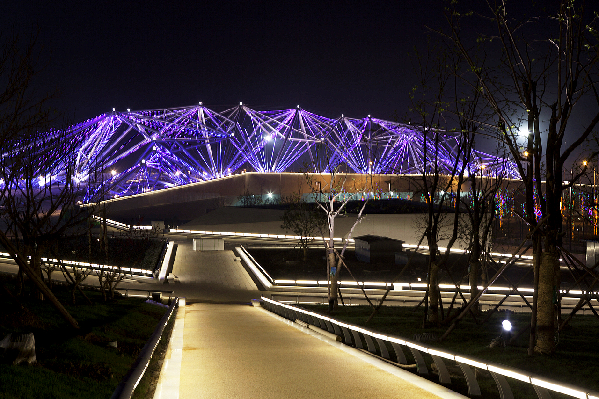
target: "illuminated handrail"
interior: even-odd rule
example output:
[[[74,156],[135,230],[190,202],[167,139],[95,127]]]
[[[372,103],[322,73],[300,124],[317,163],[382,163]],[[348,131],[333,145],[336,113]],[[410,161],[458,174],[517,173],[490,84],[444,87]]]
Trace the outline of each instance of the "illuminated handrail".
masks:
[[[101,221],[106,220],[106,224],[112,227],[115,227],[120,228],[126,230],[151,230],[154,228],[150,225],[151,226],[145,225],[130,225],[106,218],[106,219],[93,215],[92,214],[92,218],[98,221]]]
[[[179,307],[179,298],[176,297],[171,303],[168,309],[159,322],[153,334],[143,347],[134,363],[129,371],[124,377],[113,393],[110,399],[130,399],[136,388],[144,375],[147,368],[152,358],[154,351],[161,339],[164,329],[173,315]]]
[[[136,268],[116,266],[106,265],[93,263],[74,261],[53,259],[49,258],[42,257],[41,260],[42,262],[73,267],[87,268],[95,270],[117,270],[124,273],[127,272],[131,275],[141,275],[149,277],[152,277],[153,275],[151,270]],[[13,260],[13,257],[8,253],[0,252],[0,258],[4,258],[6,259]]]
[[[254,275],[263,285],[267,289],[271,288],[273,284],[273,279],[268,274],[254,259],[243,247],[236,247],[235,250],[241,258],[248,266]]]
[[[480,362],[476,360],[431,348],[405,340],[382,334],[372,332],[361,327],[349,324],[309,311],[269,299],[263,296],[260,299],[265,302],[301,313],[306,314],[314,318],[318,318],[348,329],[348,330],[355,331],[373,338],[405,346],[432,355],[455,361],[455,362],[465,364],[507,377],[512,378],[553,391],[561,393],[582,399],[599,399],[599,393],[592,392],[569,386],[553,381],[535,376],[526,374],[519,370],[496,366],[488,363]]]
[[[329,286],[329,282],[325,280],[272,279],[261,265],[244,249],[237,247],[236,249],[242,258],[248,265],[250,270],[254,275],[258,279],[263,283],[266,288],[283,289],[292,289],[296,288],[307,289],[315,289]],[[384,282],[371,282],[367,281],[361,282],[341,280],[338,283],[341,289],[350,289],[354,287],[367,287],[370,289],[387,289],[392,286],[395,292],[422,291],[426,290],[427,284],[423,282],[412,283],[406,282],[398,282],[394,283]],[[484,296],[495,295],[507,295],[515,297],[521,297],[516,292],[529,296],[533,294],[533,288],[520,288],[514,289],[507,286],[490,286]],[[563,299],[575,298],[577,299],[582,295],[590,294],[594,296],[598,296],[599,292],[592,292],[569,290],[561,290]],[[454,290],[459,289],[466,292],[470,289],[470,285],[439,284],[439,287],[442,292],[455,292]],[[483,290],[484,286],[478,286],[479,290]]]
[[[173,241],[169,241],[167,245],[167,249],[162,262],[161,268],[159,274],[159,281],[164,282],[170,263],[175,243]]]

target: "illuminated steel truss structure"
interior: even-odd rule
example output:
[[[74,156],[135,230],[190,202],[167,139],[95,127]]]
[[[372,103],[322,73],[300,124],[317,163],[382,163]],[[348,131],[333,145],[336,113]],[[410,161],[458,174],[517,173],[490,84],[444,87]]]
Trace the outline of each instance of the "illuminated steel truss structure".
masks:
[[[61,133],[76,145],[75,166],[70,168],[70,178],[87,187],[87,199],[102,191],[105,196],[118,197],[224,177],[245,168],[264,173],[273,172],[298,171],[304,164],[314,171],[326,171],[333,165],[345,164],[348,172],[386,174],[422,174],[426,161],[427,169],[437,164],[442,173],[449,173],[456,162],[459,143],[456,136],[445,132],[434,132],[442,135],[436,156],[432,150],[424,151],[424,132],[412,126],[373,118],[356,119],[345,117],[331,119],[316,115],[300,108],[269,111],[258,111],[242,105],[220,112],[216,112],[200,104],[196,106],[167,109],[107,113],[73,126]],[[480,152],[473,152],[470,169],[484,167],[489,175],[498,174],[512,178],[518,178],[516,165],[504,159]],[[50,171],[40,171],[40,186],[66,179],[67,165],[55,162]]]

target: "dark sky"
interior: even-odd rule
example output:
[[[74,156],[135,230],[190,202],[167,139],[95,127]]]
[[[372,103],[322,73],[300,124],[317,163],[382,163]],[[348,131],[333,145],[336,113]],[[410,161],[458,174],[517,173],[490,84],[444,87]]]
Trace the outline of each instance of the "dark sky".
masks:
[[[412,72],[408,52],[425,41],[425,24],[433,26],[442,24],[442,3],[436,0],[372,1],[170,1],[53,1],[18,0],[3,5],[4,15],[0,17],[2,30],[26,32],[38,26],[48,65],[42,77],[49,88],[58,88],[61,94],[57,104],[72,121],[80,121],[111,110],[166,108],[196,104],[200,101],[217,110],[236,105],[241,101],[256,109],[275,109],[299,106],[315,113],[335,118],[342,114],[359,118],[369,115],[392,120],[395,110],[401,117],[406,113]]]

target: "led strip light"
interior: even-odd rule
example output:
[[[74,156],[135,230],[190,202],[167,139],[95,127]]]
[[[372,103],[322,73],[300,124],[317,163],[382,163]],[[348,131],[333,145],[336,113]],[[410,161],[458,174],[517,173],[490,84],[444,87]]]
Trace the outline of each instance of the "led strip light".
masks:
[[[144,269],[137,268],[133,268],[114,266],[83,262],[76,261],[72,261],[64,260],[60,261],[56,259],[46,258],[42,257],[41,260],[44,262],[61,265],[62,264],[73,267],[89,268],[95,270],[117,270],[123,272],[129,272],[132,276],[134,273],[144,275],[142,276],[152,277],[153,275],[152,271]],[[13,259],[9,253],[0,252],[0,257],[8,259],[13,260]]]
[[[491,364],[481,362],[457,355],[416,344],[412,342],[381,334],[375,333],[360,327],[344,323],[334,319],[312,312],[275,301],[265,297],[261,297],[261,300],[279,306],[322,319],[346,328],[375,338],[405,346],[433,355],[465,364],[518,380],[545,388],[553,391],[558,392],[582,399],[597,399],[597,394],[588,392],[563,385],[555,382],[542,379],[529,375],[525,374],[518,370],[497,367]]]
[[[168,233],[186,234],[209,235],[225,237],[238,237],[259,238],[293,240],[298,240],[302,238],[301,236],[257,233],[227,232],[206,230],[170,229]],[[260,266],[259,270],[249,262],[250,267],[255,274],[268,288],[278,285],[286,286],[290,285],[295,286],[299,285],[303,288],[316,288],[327,285],[329,281],[323,280],[293,280],[287,279],[275,280],[268,276],[268,280],[263,280],[265,272]],[[426,288],[426,283],[404,283],[370,282],[340,281],[339,284],[346,287],[356,286],[363,286],[387,288],[393,285],[394,290],[403,290],[404,286],[410,290],[417,289],[415,290]],[[129,225],[106,218],[106,224],[125,229],[151,230],[153,226],[141,226]],[[513,289],[505,286],[491,286],[487,291],[510,291]],[[403,246],[407,248],[429,250],[428,246],[420,246],[404,243]],[[581,295],[587,293],[579,290],[562,290],[562,293],[569,293],[575,295]],[[449,290],[458,288],[451,284],[439,284],[439,288]],[[495,253],[491,253],[490,256],[511,258],[513,254]],[[533,293],[533,288],[517,288],[517,291],[524,293]],[[532,260],[533,256],[523,255],[516,255],[515,258],[526,260]],[[452,248],[450,252],[466,254],[467,250]],[[308,237],[308,239],[317,241],[322,239],[322,237]],[[470,289],[470,285],[460,285],[459,288],[464,289]],[[344,242],[344,238],[333,238],[337,242]],[[439,251],[446,251],[445,247],[439,247]],[[349,243],[355,243],[355,239],[349,239]],[[599,292],[591,292],[591,294],[599,294]],[[252,263],[257,263],[252,257]],[[479,289],[485,289],[481,286],[478,286]],[[100,220],[100,217],[93,217]]]

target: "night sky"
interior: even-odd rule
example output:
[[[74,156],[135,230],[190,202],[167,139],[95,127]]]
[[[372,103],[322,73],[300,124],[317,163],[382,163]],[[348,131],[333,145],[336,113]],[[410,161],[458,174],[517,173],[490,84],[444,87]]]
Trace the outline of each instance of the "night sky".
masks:
[[[44,1],[20,0],[4,4],[0,21],[4,35],[19,31],[23,37],[38,29],[43,58],[49,64],[40,76],[45,90],[60,90],[55,106],[75,123],[111,110],[167,108],[196,104],[201,101],[210,108],[221,110],[235,106],[241,101],[255,109],[278,109],[299,106],[312,112],[334,118],[342,115],[362,118],[369,114],[384,119],[403,118],[409,105],[408,92],[413,84],[409,53],[425,42],[426,25],[434,27],[444,24],[441,1],[195,1],[160,2],[156,1]]]
[[[292,108],[298,105],[311,112],[333,118],[343,115],[360,118],[370,115],[383,119],[405,121],[410,104],[409,93],[415,83],[414,50],[425,52],[429,28],[446,30],[442,0],[364,1],[249,1],[228,0],[212,1],[63,1],[19,0],[3,4],[0,14],[0,31],[5,39],[18,32],[24,40],[37,30],[42,63],[46,65],[34,85],[38,93],[58,91],[59,95],[53,104],[64,116],[62,123],[74,123],[111,111],[113,107],[120,111],[179,107],[200,103],[219,112],[242,103],[259,110]],[[557,0],[544,0],[540,2],[514,1],[509,3],[514,15],[537,14],[544,6],[557,4]],[[465,27],[473,37],[489,27],[479,22]],[[568,136],[588,123],[583,117],[570,123]],[[597,108],[593,101],[578,108],[588,114]],[[599,9],[599,0],[587,0],[587,8]],[[468,4],[482,4],[477,0],[463,0]]]

